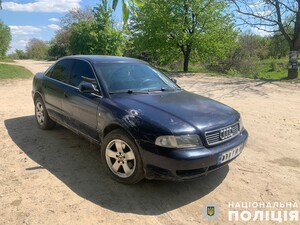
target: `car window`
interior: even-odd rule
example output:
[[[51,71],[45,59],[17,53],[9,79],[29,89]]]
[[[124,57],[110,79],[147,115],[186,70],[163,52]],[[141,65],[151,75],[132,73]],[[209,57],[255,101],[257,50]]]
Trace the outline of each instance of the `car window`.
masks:
[[[99,75],[100,73],[107,87],[109,92],[113,92],[132,91],[155,91],[165,89],[178,89],[179,87],[175,84],[167,77],[163,74],[154,68],[149,65],[140,63],[100,63],[95,65],[95,69]]]
[[[95,78],[93,71],[91,67],[87,62],[80,60],[75,60],[70,79],[70,84],[76,87],[78,87],[79,86],[81,82],[86,81],[83,77],[89,78],[94,80]]]
[[[63,82],[67,82],[69,76],[71,71],[73,60],[71,59],[65,59],[56,63],[52,69],[45,75],[48,76],[52,78]]]

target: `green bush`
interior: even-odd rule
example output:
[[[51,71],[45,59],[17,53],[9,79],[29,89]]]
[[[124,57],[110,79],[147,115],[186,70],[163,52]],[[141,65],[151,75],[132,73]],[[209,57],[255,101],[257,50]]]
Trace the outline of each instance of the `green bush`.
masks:
[[[240,76],[241,75],[236,69],[230,68],[227,72],[228,75],[233,76]]]
[[[279,67],[276,61],[272,61],[270,64],[271,69],[269,70],[272,71],[280,71],[279,68]]]

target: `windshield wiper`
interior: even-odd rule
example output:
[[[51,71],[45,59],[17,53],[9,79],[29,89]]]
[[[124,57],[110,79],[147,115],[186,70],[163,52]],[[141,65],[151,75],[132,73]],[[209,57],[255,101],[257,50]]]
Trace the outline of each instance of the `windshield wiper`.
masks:
[[[174,91],[179,89],[171,88],[161,88],[159,89],[150,89],[149,92],[153,92],[162,91],[160,92],[169,91]]]
[[[128,90],[127,93],[130,94],[134,93],[143,94],[149,94],[149,91],[133,90]]]
[[[117,91],[109,92],[109,94],[119,94],[123,93],[134,94],[149,94],[149,91],[145,91],[133,90],[126,90],[128,91],[122,90],[124,91]]]

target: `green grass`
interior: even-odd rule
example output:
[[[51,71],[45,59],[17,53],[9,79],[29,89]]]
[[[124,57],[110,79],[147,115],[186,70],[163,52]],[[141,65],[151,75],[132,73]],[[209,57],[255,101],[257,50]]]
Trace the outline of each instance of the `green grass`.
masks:
[[[4,79],[21,78],[28,78],[32,76],[32,73],[28,70],[25,68],[20,66],[4,64],[0,64],[0,79]]]
[[[193,75],[198,73],[207,74],[213,76],[219,75],[220,76],[226,76],[226,74],[221,73],[217,71],[210,70],[203,65],[198,63],[196,64],[190,63],[189,67],[189,71],[187,73]],[[158,69],[166,73],[167,74],[181,74],[185,73],[186,74],[184,71],[183,73],[182,65],[179,65],[181,66],[174,69],[172,69],[168,66],[162,66],[164,67],[157,66]]]
[[[278,59],[271,59],[273,58],[262,60],[257,62],[257,71],[252,74],[242,74],[235,70],[231,70],[226,73],[222,73],[220,72],[207,69],[204,65],[198,63],[196,64],[191,63],[189,67],[189,73],[195,74],[198,73],[202,73],[213,76],[236,77],[244,77],[253,79],[272,80],[286,80],[288,73],[288,57],[284,58]],[[158,68],[169,74],[183,73],[181,66],[174,69],[167,66]],[[294,82],[300,82],[300,71],[299,74],[299,78]]]
[[[259,62],[258,71],[259,72],[251,77],[253,78],[263,79],[272,80],[282,80],[287,78],[288,72],[288,58],[283,58],[281,59],[266,59]]]
[[[13,62],[15,61],[11,58],[0,56],[0,62]]]

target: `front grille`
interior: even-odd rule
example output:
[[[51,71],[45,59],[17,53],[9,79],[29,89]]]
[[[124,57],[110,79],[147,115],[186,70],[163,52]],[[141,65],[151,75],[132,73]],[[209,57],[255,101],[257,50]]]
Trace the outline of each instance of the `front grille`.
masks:
[[[220,129],[209,131],[205,132],[205,136],[207,144],[210,145],[214,145],[231,139],[237,135],[238,135],[240,128],[239,129],[239,124],[238,122],[236,123],[231,125]]]

